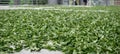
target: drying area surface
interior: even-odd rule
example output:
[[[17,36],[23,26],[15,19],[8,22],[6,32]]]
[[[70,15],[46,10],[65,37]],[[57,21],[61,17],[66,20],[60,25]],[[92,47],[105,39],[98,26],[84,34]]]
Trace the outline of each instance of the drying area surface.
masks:
[[[109,54],[118,54],[120,50],[120,27],[120,18],[119,7],[107,7],[109,8],[103,7],[80,7],[38,7],[26,7],[26,9],[23,7],[5,7],[3,6],[0,11],[0,52],[4,52],[2,54],[5,52],[9,52],[7,53],[13,52],[17,54],[23,54],[23,53],[27,54],[36,53],[41,54],[54,53],[60,53],[64,52],[66,54],[102,54],[100,53]],[[26,48],[28,49],[30,50],[26,50]]]

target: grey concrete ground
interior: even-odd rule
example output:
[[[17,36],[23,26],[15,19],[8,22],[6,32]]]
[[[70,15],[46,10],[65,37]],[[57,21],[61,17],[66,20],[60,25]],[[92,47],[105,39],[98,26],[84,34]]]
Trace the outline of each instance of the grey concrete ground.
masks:
[[[26,7],[28,6],[24,7],[26,6],[20,7],[22,6],[18,7],[20,6],[0,6],[0,10],[9,10],[22,9],[50,9],[55,7]]]
[[[45,49],[40,50],[42,51],[36,52],[32,52],[29,50],[24,49],[19,52],[15,52],[14,54],[65,54],[63,52],[59,51],[52,51]]]
[[[0,6],[0,10],[10,10],[23,9],[27,9],[40,10],[54,10],[67,11],[73,11],[73,10],[74,9],[63,9],[52,7],[42,7],[44,6],[40,7],[28,7],[22,6],[24,7],[14,6]],[[74,10],[74,11],[79,11],[88,12],[86,11],[95,12],[108,12],[110,11],[102,10]],[[88,8],[93,6],[66,6],[67,7],[88,7]],[[64,6],[64,7],[65,7],[65,6]]]

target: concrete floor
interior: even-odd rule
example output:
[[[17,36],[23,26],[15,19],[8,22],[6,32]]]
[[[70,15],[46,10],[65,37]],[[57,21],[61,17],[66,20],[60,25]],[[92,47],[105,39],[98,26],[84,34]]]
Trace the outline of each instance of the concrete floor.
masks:
[[[31,52],[30,50],[26,50],[24,49],[19,52],[15,52],[14,54],[65,54],[63,52],[59,51],[52,51],[45,49],[40,50],[42,51],[36,52]]]

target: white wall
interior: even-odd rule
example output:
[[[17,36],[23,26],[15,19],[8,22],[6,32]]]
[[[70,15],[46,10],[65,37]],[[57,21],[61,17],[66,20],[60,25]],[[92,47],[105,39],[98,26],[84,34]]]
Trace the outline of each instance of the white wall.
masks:
[[[93,6],[100,5],[105,6],[109,5],[113,5],[114,3],[114,1],[112,0],[89,0],[88,5],[95,5]]]
[[[69,0],[63,0],[63,5],[69,5]]]
[[[57,4],[58,4],[57,1],[58,0],[48,0],[48,4],[52,5]]]

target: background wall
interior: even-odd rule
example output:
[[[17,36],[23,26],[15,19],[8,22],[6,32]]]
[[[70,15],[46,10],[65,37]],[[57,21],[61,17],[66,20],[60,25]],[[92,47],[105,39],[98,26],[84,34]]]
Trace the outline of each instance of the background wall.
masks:
[[[73,3],[73,0],[0,0],[0,5],[10,5],[8,4],[13,5],[22,5],[26,4],[31,5],[42,5],[46,4],[51,5],[60,5],[58,4],[63,5],[73,5],[74,1]],[[88,0],[88,5],[96,6],[99,5],[97,6],[101,5],[103,6],[112,5],[120,5],[120,0]],[[84,5],[83,0],[76,0],[78,5]]]
[[[58,4],[57,1],[58,0],[48,0],[48,4],[52,5],[57,4]]]
[[[89,5],[95,5],[93,6],[102,5],[103,6],[114,5],[114,0],[89,0],[88,6]]]

